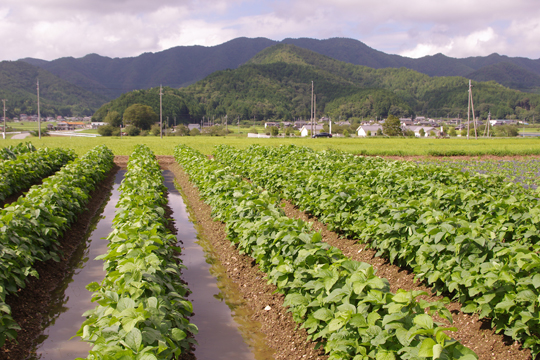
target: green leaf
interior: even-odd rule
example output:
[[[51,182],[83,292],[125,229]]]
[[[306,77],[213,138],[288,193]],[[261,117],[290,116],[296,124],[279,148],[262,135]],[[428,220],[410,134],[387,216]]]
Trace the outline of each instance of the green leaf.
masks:
[[[437,346],[437,344],[434,340],[430,338],[427,338],[422,341],[418,354],[418,355],[424,357],[433,357],[434,355],[434,351],[433,349],[436,344]]]
[[[140,330],[136,328],[134,328],[126,335],[125,342],[129,347],[129,348],[135,352],[138,352],[140,346],[142,341],[142,335]]]
[[[186,338],[187,336],[187,335],[184,331],[177,328],[173,328],[171,332],[171,336],[174,340],[179,341],[180,341]]]
[[[395,353],[382,350],[381,350],[377,352],[376,356],[376,360],[394,360],[396,359],[394,354]]]
[[[327,322],[331,319],[333,318],[333,312],[326,308],[321,308],[313,313],[313,317],[316,319],[321,320]]]
[[[433,324],[434,326],[433,320],[430,315],[425,314],[421,314],[414,317],[414,323],[424,329],[433,329]]]
[[[439,344],[437,344],[433,346],[433,359],[439,359],[442,353],[443,349],[443,347]]]

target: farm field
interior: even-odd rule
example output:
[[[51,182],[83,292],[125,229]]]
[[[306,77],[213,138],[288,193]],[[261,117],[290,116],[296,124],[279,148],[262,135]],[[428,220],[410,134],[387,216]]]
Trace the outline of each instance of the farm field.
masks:
[[[243,306],[250,315],[237,320],[241,335],[253,350],[233,355],[238,359],[270,358],[351,359],[359,355],[374,359],[431,358],[440,354],[450,359],[532,359],[529,350],[520,350],[519,342],[511,343],[511,336],[537,353],[535,305],[527,303],[537,291],[537,277],[528,280],[518,269],[529,260],[528,271],[535,271],[529,248],[535,246],[536,215],[524,216],[508,229],[509,222],[538,198],[526,188],[505,186],[513,181],[534,187],[539,165],[537,160],[517,161],[501,168],[498,162],[456,159],[442,171],[430,164],[423,165],[349,156],[333,151],[318,153],[300,146],[282,147],[293,149],[294,157],[277,148],[252,147],[232,141],[217,149],[196,140],[224,138],[148,138],[116,139],[124,147],[117,147],[116,165],[133,172],[122,185],[118,212],[114,221],[116,230],[107,238],[111,242],[110,251],[99,258],[109,260],[107,277],[101,284],[93,283],[89,287],[100,301],[87,309],[88,320],[81,326],[79,335],[92,343],[92,333],[106,342],[93,345],[96,352],[112,351],[129,356],[141,350],[158,359],[167,359],[181,355],[181,359],[204,358],[204,342],[211,333],[197,334],[197,316],[190,315],[200,301],[190,304],[199,292],[196,279],[185,284],[171,285],[186,271],[175,252],[188,252],[183,228],[190,227],[187,216],[197,225],[198,236],[210,239],[204,254],[212,253],[212,263],[221,266],[219,278],[228,277],[229,296],[224,294],[223,281],[218,281],[219,295],[237,313]],[[509,262],[504,274],[517,284],[512,292],[506,277],[491,287],[465,263],[460,264],[461,278],[467,270],[477,295],[463,290],[471,286],[457,280],[455,285],[446,284],[445,266],[410,263],[417,251],[406,248],[430,221],[407,225],[412,232],[402,234],[397,228],[411,219],[409,214],[397,222],[387,221],[394,229],[380,227],[376,222],[354,223],[355,206],[367,199],[351,191],[364,180],[374,190],[387,202],[368,204],[368,211],[384,219],[395,203],[427,193],[438,197],[436,202],[416,204],[417,212],[440,211],[434,218],[459,228],[469,221],[470,233],[447,230],[432,249],[420,249],[425,255],[438,246],[451,247],[452,236],[469,234],[466,253],[481,258],[484,245],[490,262]],[[144,264],[154,252],[164,257],[160,262],[179,265],[167,269],[146,287]],[[148,338],[148,321],[158,314],[152,313],[155,300],[159,304],[177,304],[171,314],[161,311],[159,316],[172,328],[157,328]],[[484,198],[471,198],[477,205],[467,205],[467,192],[430,190],[430,180],[436,187],[478,188]],[[293,198],[307,200],[326,187],[336,196],[294,205]],[[55,263],[54,256],[44,255],[45,266],[38,265],[35,271],[46,278],[47,267]],[[510,322],[507,314],[516,314],[533,335],[527,339],[524,328]],[[188,210],[175,207],[180,201],[172,185],[174,178]],[[235,175],[241,174],[274,193],[265,193]],[[340,206],[341,192],[348,194],[347,206],[339,209],[327,206],[333,202]],[[84,216],[82,222],[74,223],[80,232],[89,226],[91,216]],[[176,288],[172,299],[160,290],[166,283]],[[508,213],[491,216],[492,206],[508,207]],[[490,235],[479,242],[478,220]],[[195,145],[211,151],[216,161],[209,161]],[[0,346],[0,359],[17,358],[14,350],[10,355]],[[30,299],[39,281],[23,289]],[[160,164],[153,160],[152,147],[166,153],[158,156]],[[193,141],[192,147],[177,147],[181,139]],[[494,324],[508,335],[506,339],[493,332]],[[431,227],[424,233],[435,240],[439,235]],[[108,324],[116,324],[118,335],[111,336]],[[97,139],[73,139],[86,146]],[[302,171],[314,175],[307,181],[298,176]],[[317,184],[319,178],[333,179],[329,185]],[[298,191],[289,202],[280,203],[280,198],[293,194]],[[148,140],[148,148],[132,142],[141,139]],[[318,201],[330,210],[327,214],[317,208]],[[451,192],[463,197],[456,202],[448,197]],[[6,302],[17,311],[17,303],[13,297]],[[162,169],[167,178],[168,196],[163,184]],[[176,228],[167,223],[166,218],[175,218]],[[345,167],[344,172],[332,167],[334,163]],[[149,309],[137,315],[130,309]],[[417,166],[425,166],[429,171],[417,172]],[[156,247],[156,241],[168,244],[165,248]],[[176,241],[183,241],[182,249],[174,247]],[[200,351],[191,344],[200,339]],[[323,347],[316,350],[314,345],[321,340]],[[433,162],[433,158],[423,158],[416,161]],[[358,172],[368,171],[355,182]],[[102,193],[111,185],[99,185]],[[300,139],[312,145],[315,139]],[[477,171],[491,176],[473,176]],[[197,188],[186,178],[185,169]],[[375,229],[371,236],[363,228]],[[454,220],[445,212],[454,211]],[[145,205],[151,198],[158,203]],[[134,254],[130,249],[143,249]]]
[[[230,136],[226,137],[208,137],[204,136],[188,137],[166,137],[162,139],[153,136],[141,137],[105,138],[106,137],[87,138],[44,137],[40,140],[36,138],[29,138],[24,141],[31,141],[36,147],[61,147],[74,149],[79,156],[99,144],[106,145],[116,155],[129,155],[134,149],[137,144],[145,144],[157,155],[172,155],[176,144],[183,143],[205,154],[211,154],[216,145],[229,145],[243,150],[253,144],[276,146],[283,144],[295,144],[301,146],[307,146],[316,150],[336,149],[356,154],[390,156],[417,156],[440,155],[444,154],[473,156],[486,155],[502,156],[521,155],[540,155],[540,138],[501,138],[474,140],[458,139],[429,139],[381,138],[375,139],[353,138],[319,138],[315,139],[303,138],[280,138],[260,139]],[[15,145],[21,141],[8,139],[1,146]]]

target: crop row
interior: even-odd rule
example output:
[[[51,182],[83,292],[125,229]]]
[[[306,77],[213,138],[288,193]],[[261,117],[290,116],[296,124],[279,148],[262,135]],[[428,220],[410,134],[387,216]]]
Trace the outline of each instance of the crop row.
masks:
[[[180,252],[181,248],[175,247],[176,237],[168,231],[164,207],[167,203],[161,170],[155,157],[148,147],[139,144],[131,155],[127,166],[128,170],[120,187],[121,194],[113,224],[114,228],[109,237],[108,253],[97,258],[105,261],[106,276],[101,284],[91,283],[86,287],[94,293],[92,301],[99,303],[96,308],[85,313],[86,320],[77,334],[85,341],[94,344],[88,359],[126,359],[149,360],[178,358],[194,341],[187,333],[197,334],[197,327],[186,319],[193,313],[192,304],[185,298],[189,291],[180,278],[180,270],[185,267],[179,263],[174,251]]]
[[[418,278],[430,284],[439,292],[450,292],[464,305],[463,312],[477,312],[481,318],[491,318],[494,327],[531,348],[534,357],[540,352],[540,315],[539,311],[540,281],[539,233],[540,216],[537,195],[528,191],[513,191],[516,185],[505,183],[499,176],[487,177],[439,167],[386,161],[379,159],[356,159],[349,155],[332,152],[315,153],[309,150],[291,146],[275,148],[252,147],[244,152],[223,146],[216,151],[214,158],[230,165],[236,172],[251,179],[255,184],[280,194],[334,229],[368,244],[384,256],[404,267],[411,267]]]
[[[12,160],[14,159],[18,156],[22,154],[31,152],[36,151],[36,149],[33,145],[32,143],[28,142],[24,143],[20,143],[14,146],[11,145],[0,149],[0,159],[5,160]]]
[[[346,258],[340,250],[322,242],[320,234],[311,232],[309,224],[286,217],[280,207],[279,199],[259,190],[239,176],[232,175],[230,169],[181,144],[175,150],[175,157],[196,185],[202,197],[213,209],[212,216],[226,224],[228,237],[238,248],[241,253],[246,253],[253,257],[267,277],[285,295],[285,305],[290,307],[294,319],[306,329],[311,339],[321,343],[332,360],[343,359],[422,359],[426,358],[463,359],[476,359],[476,355],[443,332],[456,329],[442,327],[433,320],[431,313],[451,321],[451,315],[444,305],[447,300],[430,303],[417,298],[425,292],[399,290],[395,294],[390,292],[388,281],[377,277],[371,265]]]
[[[19,288],[24,288],[27,276],[39,276],[33,266],[36,261],[59,260],[58,246],[58,240],[76,219],[77,215],[83,211],[89,199],[89,194],[94,188],[106,175],[113,165],[113,153],[104,146],[98,146],[80,158],[66,165],[54,175],[44,180],[42,184],[31,187],[27,194],[0,211],[0,271],[0,347],[8,339],[15,339],[18,326],[11,317],[9,306],[5,303],[5,299],[8,294],[16,293]]]
[[[7,197],[20,191],[28,189],[29,187],[45,177],[49,176],[58,170],[67,163],[73,160],[76,156],[73,150],[69,150],[57,148],[55,149],[42,148],[36,151],[23,154],[12,160],[0,161],[0,177],[2,180],[0,183],[0,201],[4,201]]]

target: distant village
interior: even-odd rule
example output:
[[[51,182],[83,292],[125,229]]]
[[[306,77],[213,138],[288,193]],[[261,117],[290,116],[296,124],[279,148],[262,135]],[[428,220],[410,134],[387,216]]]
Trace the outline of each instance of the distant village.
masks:
[[[328,131],[338,137],[343,135],[332,130],[332,126],[336,128],[351,128],[355,129],[353,136],[363,137],[383,135],[383,124],[385,120],[378,120],[372,119],[354,123],[346,120],[334,122],[324,116],[312,124],[309,120],[277,121],[264,122],[264,127],[269,131],[264,134],[248,134],[249,137],[268,137],[272,127],[276,127],[282,131],[288,129],[302,137],[309,136],[313,128],[313,135]],[[467,119],[454,118],[440,119],[435,119],[419,116],[413,119],[409,118],[399,118],[403,132],[407,131],[417,137],[443,136],[443,127],[453,127],[458,133],[467,129]],[[95,129],[107,124],[103,122],[91,122],[91,117],[44,117],[40,120],[47,123],[47,131],[72,131],[80,129]],[[490,126],[528,124],[518,120],[499,119],[493,120],[477,120],[477,126],[481,126],[489,122]],[[21,115],[12,119],[13,122],[38,122],[38,115],[19,114]],[[202,122],[185,125],[189,130],[196,129],[203,133],[205,129],[215,124]],[[473,126],[472,120],[469,126]]]

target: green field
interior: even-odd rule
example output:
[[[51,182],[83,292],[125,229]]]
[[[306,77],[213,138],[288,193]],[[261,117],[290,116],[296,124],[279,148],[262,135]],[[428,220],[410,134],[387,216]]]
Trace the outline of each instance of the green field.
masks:
[[[206,136],[186,137],[166,137],[162,139],[152,136],[138,137],[102,137],[94,138],[44,137],[40,140],[34,137],[23,140],[0,140],[4,142],[2,146],[13,145],[19,142],[30,141],[37,147],[65,147],[74,149],[78,154],[83,154],[96,145],[105,144],[117,155],[129,155],[133,150],[136,144],[145,143],[158,155],[172,155],[174,147],[179,143],[183,143],[206,154],[210,154],[214,146],[220,144],[225,144],[240,148],[245,148],[253,144],[277,146],[281,144],[294,144],[311,147],[316,150],[337,149],[357,154],[376,155],[460,155],[540,155],[540,138],[501,138],[476,140],[456,139],[432,139],[388,138],[367,139],[363,138],[322,138],[318,139],[304,138],[279,138],[261,139],[229,136],[225,137],[210,137]]]

